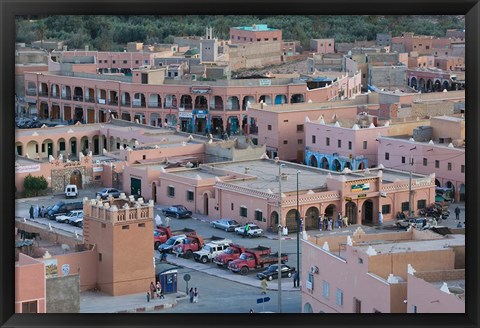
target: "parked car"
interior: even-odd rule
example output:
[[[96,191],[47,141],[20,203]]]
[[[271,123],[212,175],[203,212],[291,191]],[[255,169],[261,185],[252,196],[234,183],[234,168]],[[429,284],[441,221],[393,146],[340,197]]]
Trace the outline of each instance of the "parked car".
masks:
[[[76,210],[82,210],[83,208],[83,202],[78,202],[66,203],[61,201],[56,204],[50,209],[46,215],[47,218],[51,220],[56,220],[56,217],[61,215],[65,215],[71,211]]]
[[[181,205],[173,205],[169,207],[162,210],[162,213],[166,216],[174,217],[178,219],[183,218],[191,218],[192,212],[188,210],[185,206]]]
[[[74,226],[81,227],[83,227],[83,210],[80,212],[82,213],[75,217],[74,217],[70,220],[70,224]]]
[[[60,215],[55,218],[56,221],[61,223],[65,223],[69,224],[73,221],[78,218],[82,218],[83,221],[83,210],[74,210],[72,211],[71,211],[65,215]]]
[[[262,235],[263,233],[263,229],[254,224],[249,224],[250,229],[248,230],[247,235],[249,237],[254,237],[254,236],[258,237]],[[235,228],[235,232],[239,235],[243,235],[245,228],[245,226],[243,226]]]
[[[65,187],[65,197],[67,198],[71,197],[75,197],[75,199],[78,195],[78,189],[76,185],[70,184]]]
[[[265,278],[269,281],[273,280],[278,278],[278,264],[272,264],[264,271],[256,274],[259,279],[261,279]],[[281,271],[282,277],[291,277],[296,271],[295,267],[291,267],[285,264],[281,264]]]
[[[423,217],[418,217],[420,218],[410,218],[402,220],[397,220],[395,224],[399,227],[408,229],[411,225],[412,226],[415,228],[420,229],[426,226],[427,224],[427,218]]]
[[[182,234],[181,235],[177,235],[170,238],[164,243],[159,246],[158,249],[161,253],[163,252],[168,253],[172,253],[174,247],[182,243],[185,238],[186,240],[187,236],[188,235]]]
[[[103,199],[107,199],[110,195],[115,198],[118,198],[122,192],[117,189],[113,188],[104,188],[101,190],[96,192],[96,196],[100,196]]]
[[[233,232],[235,229],[236,228],[240,226],[240,225],[237,221],[230,219],[220,219],[211,222],[211,226],[214,228],[216,228],[224,230],[228,232]]]

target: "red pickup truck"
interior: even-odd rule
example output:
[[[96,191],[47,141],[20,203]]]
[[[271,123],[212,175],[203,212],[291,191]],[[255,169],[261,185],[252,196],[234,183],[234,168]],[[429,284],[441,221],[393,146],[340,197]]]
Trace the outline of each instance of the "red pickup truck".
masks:
[[[159,245],[164,243],[170,238],[173,236],[181,234],[191,235],[195,235],[196,233],[195,229],[186,228],[178,230],[171,230],[170,227],[166,227],[161,225],[157,225],[153,233],[154,241],[154,249],[158,249]]]
[[[194,252],[199,251],[203,247],[205,243],[214,240],[222,240],[225,238],[221,237],[213,236],[204,240],[200,235],[190,235],[184,239],[182,243],[178,245],[173,248],[173,253],[179,256],[186,258],[191,258]]]
[[[270,254],[272,248],[261,246],[254,248],[250,248],[250,249],[240,245],[231,243],[229,247],[220,254],[213,259],[214,263],[221,267],[227,267],[230,262],[239,258],[241,254],[245,252],[246,250],[250,250],[254,252],[257,252],[262,255]]]
[[[228,268],[233,272],[240,272],[240,274],[244,275],[248,274],[250,269],[257,269],[262,268],[271,264],[278,262],[278,253],[272,254],[264,254],[260,251],[255,251],[245,250],[245,252],[241,254],[239,258],[233,261],[228,264]],[[282,263],[288,262],[288,254],[284,253],[280,254]]]

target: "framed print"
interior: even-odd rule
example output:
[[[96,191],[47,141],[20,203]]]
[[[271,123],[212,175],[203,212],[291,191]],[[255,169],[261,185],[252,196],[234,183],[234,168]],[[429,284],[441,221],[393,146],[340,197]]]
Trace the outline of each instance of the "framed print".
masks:
[[[286,326],[408,326],[478,327],[478,235],[477,208],[478,159],[479,1],[428,0],[412,1],[228,1],[200,0],[86,1],[2,0],[0,56],[2,113],[1,128],[1,280],[0,323],[2,327],[69,326],[89,327]]]

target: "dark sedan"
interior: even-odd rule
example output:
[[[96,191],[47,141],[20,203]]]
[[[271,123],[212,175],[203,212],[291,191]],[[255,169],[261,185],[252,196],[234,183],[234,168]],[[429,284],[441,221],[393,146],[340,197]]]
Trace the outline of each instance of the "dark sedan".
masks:
[[[240,226],[240,225],[237,221],[229,219],[220,219],[218,220],[212,221],[211,224],[212,227],[224,230],[228,232],[232,232],[236,229],[235,228]]]
[[[259,279],[261,279],[265,278],[269,281],[273,280],[278,278],[278,264],[272,264],[264,271],[256,274]],[[283,264],[282,265],[281,267],[282,277],[292,277],[292,276],[296,271],[295,267],[291,267],[287,265]]]
[[[169,207],[162,210],[162,212],[165,216],[174,217],[178,219],[185,218],[191,218],[192,212],[188,210],[185,206],[181,205],[173,205]]]

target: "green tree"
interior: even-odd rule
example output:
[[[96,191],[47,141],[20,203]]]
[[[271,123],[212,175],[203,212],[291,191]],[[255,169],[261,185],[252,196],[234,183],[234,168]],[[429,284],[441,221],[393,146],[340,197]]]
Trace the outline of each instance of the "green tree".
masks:
[[[44,177],[43,176],[37,177],[35,177],[30,174],[25,177],[24,182],[25,197],[38,196],[41,192],[46,190],[48,187],[48,183]]]

